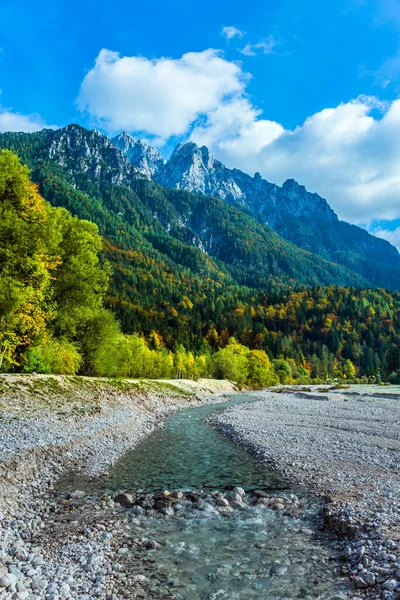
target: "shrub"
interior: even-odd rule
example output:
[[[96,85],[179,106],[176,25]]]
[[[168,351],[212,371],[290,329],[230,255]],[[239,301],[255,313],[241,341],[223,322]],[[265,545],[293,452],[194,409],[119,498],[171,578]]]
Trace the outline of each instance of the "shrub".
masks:
[[[66,340],[50,339],[38,346],[33,347],[27,354],[27,359],[24,368],[24,372],[34,372],[48,374],[52,373],[56,374],[75,375],[79,369],[82,361],[82,358],[76,346],[72,343]]]

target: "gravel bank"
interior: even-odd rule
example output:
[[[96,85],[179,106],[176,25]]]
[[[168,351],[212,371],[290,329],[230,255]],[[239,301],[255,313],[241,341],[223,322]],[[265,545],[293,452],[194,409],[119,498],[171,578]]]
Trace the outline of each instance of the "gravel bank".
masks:
[[[104,526],[92,530],[81,520],[69,525],[79,527],[79,532],[73,543],[66,543],[62,537],[49,529],[49,516],[55,512],[57,507],[52,495],[53,483],[64,469],[85,469],[89,475],[99,475],[124,452],[161,423],[163,418],[172,411],[207,401],[207,397],[233,393],[234,387],[226,382],[201,381],[197,383],[185,381],[176,382],[114,381],[78,378],[37,376],[33,377],[1,376],[0,384],[0,600],[27,600],[77,598],[84,600],[95,598],[113,598],[113,577],[118,568],[113,563],[115,553]]]
[[[216,426],[236,441],[245,445],[293,481],[312,490],[325,499],[324,514],[326,527],[337,533],[343,562],[342,571],[353,580],[359,595],[396,600],[400,598],[400,429],[399,397],[388,388],[388,392],[361,389],[362,393],[352,390],[296,392],[284,391],[280,393],[266,392],[254,393],[257,402],[250,405],[235,406],[215,418]]]

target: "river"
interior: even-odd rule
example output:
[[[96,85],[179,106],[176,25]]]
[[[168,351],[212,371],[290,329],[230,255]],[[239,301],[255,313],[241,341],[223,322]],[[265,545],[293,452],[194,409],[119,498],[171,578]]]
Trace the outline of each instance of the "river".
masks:
[[[284,600],[297,598],[334,600],[347,597],[348,584],[334,573],[335,564],[329,559],[333,552],[330,540],[319,532],[318,501],[311,501],[304,492],[304,507],[297,518],[285,516],[277,511],[250,505],[246,510],[235,510],[230,516],[222,516],[215,511],[177,510],[173,516],[133,517],[134,527],[141,527],[162,545],[148,552],[156,573],[168,573],[168,593],[178,600],[245,600],[256,599]],[[108,476],[87,481],[82,474],[71,474],[60,481],[59,486],[65,489],[83,489],[91,493],[108,490],[141,490],[152,493],[158,490],[196,490],[202,492],[227,489],[239,485],[248,492],[258,487],[277,495],[303,494],[301,490],[293,489],[276,473],[263,464],[253,455],[212,428],[205,420],[213,412],[239,402],[252,402],[251,396],[243,394],[235,397],[231,402],[186,409],[173,415],[166,420],[164,428],[155,431],[129,451],[114,465]]]

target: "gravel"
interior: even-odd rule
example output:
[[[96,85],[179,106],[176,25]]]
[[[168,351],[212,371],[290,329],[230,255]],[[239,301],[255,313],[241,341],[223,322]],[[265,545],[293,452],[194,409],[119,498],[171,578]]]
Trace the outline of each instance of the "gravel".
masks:
[[[24,384],[22,393],[19,379],[3,377],[1,383],[7,382],[0,405],[0,600],[62,600],[72,598],[82,600],[102,599],[115,600],[122,597],[114,593],[120,567],[112,531],[107,530],[107,522],[92,517],[101,507],[89,502],[89,511],[77,506],[86,500],[84,492],[77,490],[68,501],[59,500],[53,490],[53,482],[65,469],[84,469],[89,476],[102,473],[130,447],[162,423],[163,418],[172,411],[206,401],[205,394],[211,394],[203,387],[183,382],[181,395],[178,388],[161,390],[161,384],[155,382],[155,391],[138,391],[136,383],[129,390],[129,382],[122,391],[111,386],[92,385],[77,399],[74,395],[75,380],[58,379],[57,383],[69,385],[69,395],[62,399],[64,387],[57,389],[57,402],[52,401],[54,380],[51,387],[42,376],[40,402]],[[65,514],[65,527],[55,527],[54,514]],[[232,392],[228,385],[220,393]],[[75,505],[74,516],[70,512]]]
[[[253,394],[257,402],[236,406],[215,417],[214,422],[217,427],[236,441],[243,444],[286,476],[288,480],[305,487],[325,499],[324,514],[326,528],[336,533],[341,543],[342,572],[350,577],[362,594],[375,598],[400,599],[400,426],[399,397],[391,391],[374,393],[377,388],[363,389],[361,394],[354,389],[317,392],[314,388],[309,392],[261,392]]]

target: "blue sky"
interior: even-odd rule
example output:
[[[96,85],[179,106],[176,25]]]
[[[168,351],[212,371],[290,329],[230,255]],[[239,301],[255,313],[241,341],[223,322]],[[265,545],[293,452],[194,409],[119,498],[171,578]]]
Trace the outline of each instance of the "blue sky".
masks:
[[[397,244],[400,240],[400,177],[397,173],[400,155],[400,2],[396,0],[336,0],[332,3],[313,0],[265,0],[217,2],[208,0],[202,2],[150,0],[146,3],[122,0],[114,4],[95,1],[0,0],[0,130],[33,130],[46,126],[62,126],[75,121],[89,127],[96,126],[110,134],[124,129],[152,140],[166,155],[176,141],[190,139],[209,145],[217,158],[249,172],[259,171],[267,178],[280,184],[290,176],[326,197],[341,217],[365,226]]]

